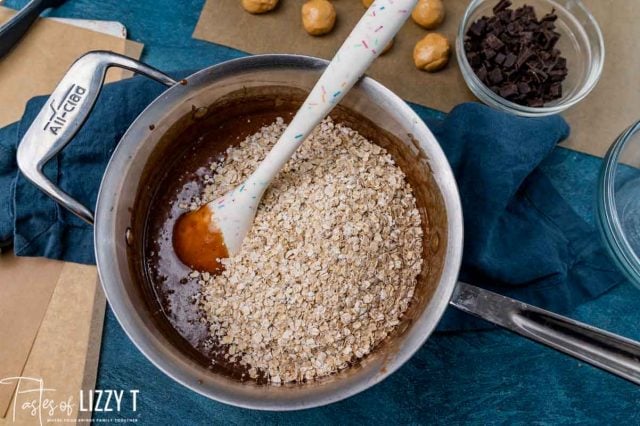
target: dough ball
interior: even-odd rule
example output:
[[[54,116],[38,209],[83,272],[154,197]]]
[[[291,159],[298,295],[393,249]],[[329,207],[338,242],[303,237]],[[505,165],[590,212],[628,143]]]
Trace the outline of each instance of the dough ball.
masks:
[[[438,33],[429,33],[415,45],[413,53],[414,62],[417,68],[423,70],[430,72],[437,71],[445,67],[448,62],[450,54],[450,43],[446,37]]]
[[[371,4],[375,1],[373,0],[361,0],[364,7],[367,8],[371,6]]]
[[[247,12],[254,14],[260,14],[268,12],[274,9],[277,5],[279,0],[241,0],[242,6]]]
[[[334,6],[329,0],[308,0],[302,7],[302,20],[304,28],[309,34],[316,36],[323,35],[331,31],[335,25],[336,13]]]
[[[442,0],[419,0],[411,15],[413,20],[419,25],[426,29],[434,29],[442,23],[445,17],[445,9]]]

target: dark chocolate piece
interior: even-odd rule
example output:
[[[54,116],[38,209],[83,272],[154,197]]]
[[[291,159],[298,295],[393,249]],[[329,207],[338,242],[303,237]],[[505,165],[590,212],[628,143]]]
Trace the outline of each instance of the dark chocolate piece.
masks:
[[[516,68],[521,68],[535,53],[532,49],[526,48],[522,51],[521,51],[518,57],[516,64]]]
[[[493,34],[489,34],[486,38],[484,43],[490,48],[496,51],[497,51],[501,50],[504,46],[504,44],[498,37]]]
[[[511,52],[510,51],[507,55],[503,65],[504,65],[505,68],[510,68],[514,66],[516,62],[517,58],[518,57]]]
[[[484,33],[486,26],[486,22],[488,21],[482,19],[473,23],[469,29],[469,33],[476,37],[481,37]]]
[[[544,106],[544,102],[543,102],[542,98],[536,97],[538,98],[528,99],[527,102],[527,106],[532,107],[540,107]]]
[[[499,68],[495,68],[491,71],[490,71],[488,76],[490,81],[495,84],[501,83],[503,80],[503,75],[500,69]]]
[[[496,6],[494,6],[493,11],[494,14],[497,14],[502,11],[508,8],[513,4],[510,0],[500,0]]]
[[[523,95],[526,95],[532,90],[527,82],[520,82],[522,83],[518,83],[518,92]]]
[[[470,53],[467,57],[468,60],[472,67],[474,67],[474,68],[478,66],[482,63],[483,59],[480,53]]]
[[[513,83],[506,83],[506,84],[502,86],[499,90],[499,94],[504,98],[510,99],[516,95],[518,94],[518,87]]]
[[[490,48],[489,48],[482,50],[483,57],[484,55],[484,59],[488,61],[492,59],[496,56],[497,52],[494,50]]]
[[[562,96],[562,87],[560,83],[555,83],[550,86],[549,90],[549,94],[553,99],[558,98]]]
[[[481,66],[476,72],[477,75],[480,80],[486,84],[487,82],[487,71],[485,66],[483,65],[481,65]]]

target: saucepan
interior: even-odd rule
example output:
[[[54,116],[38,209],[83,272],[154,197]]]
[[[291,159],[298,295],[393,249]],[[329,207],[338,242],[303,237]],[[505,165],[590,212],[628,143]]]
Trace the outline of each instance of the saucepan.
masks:
[[[424,263],[413,302],[396,332],[360,362],[334,375],[313,382],[276,386],[238,380],[212,370],[167,320],[141,265],[139,250],[144,238],[146,202],[154,187],[153,177],[160,173],[175,156],[167,155],[184,141],[180,135],[221,119],[240,104],[248,112],[255,105],[276,107],[284,102],[302,102],[328,63],[318,58],[292,55],[261,55],[232,60],[204,69],[179,82],[140,62],[109,52],[90,52],[73,64],[25,135],[18,149],[18,164],[23,174],[50,197],[94,226],[96,260],[100,278],[111,308],[123,328],[137,348],[163,372],[185,386],[210,398],[233,405],[263,410],[290,410],[321,406],[352,396],[383,380],[410,359],[434,330],[446,308],[450,305],[568,354],[640,385],[640,345],[633,341],[458,281],[463,249],[463,222],[458,190],[451,169],[437,141],[422,120],[397,96],[373,79],[365,77],[354,87],[332,114],[389,151],[407,176],[414,190],[424,227],[423,255]],[[42,172],[43,166],[69,143],[90,114],[102,86],[106,70],[112,66],[124,68],[153,79],[169,87],[143,111],[129,127],[113,153],[102,180],[94,213],[49,181]]]

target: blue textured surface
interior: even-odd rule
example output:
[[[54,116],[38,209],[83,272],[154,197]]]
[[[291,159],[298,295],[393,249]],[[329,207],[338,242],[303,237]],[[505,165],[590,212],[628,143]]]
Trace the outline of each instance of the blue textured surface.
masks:
[[[598,424],[623,422],[633,424],[640,422],[640,393],[637,387],[562,355],[501,331],[492,331],[434,335],[411,361],[385,382],[357,396],[328,407],[292,413],[264,413],[228,407],[199,396],[174,383],[156,369],[134,348],[109,311],[106,320],[97,387],[103,389],[140,389],[140,404],[137,416],[142,424],[234,424],[363,423],[444,424],[469,422],[473,423]],[[128,28],[131,39],[145,43],[144,60],[164,70],[196,68],[243,55],[237,51],[190,38],[204,0],[177,1],[173,0],[105,1],[71,0],[50,15],[59,16],[120,21]],[[595,185],[599,166],[598,159],[557,148],[543,166],[544,173],[552,177],[555,187],[587,222],[593,222]],[[582,305],[572,313],[573,317],[636,339],[640,339],[640,315],[636,306],[640,296],[631,285],[621,285],[594,301]],[[7,0],[6,5],[19,8],[25,1]],[[114,419],[118,414],[96,414],[96,419]],[[425,108],[414,106],[423,115],[434,114]],[[119,416],[123,418],[136,417],[124,411]]]

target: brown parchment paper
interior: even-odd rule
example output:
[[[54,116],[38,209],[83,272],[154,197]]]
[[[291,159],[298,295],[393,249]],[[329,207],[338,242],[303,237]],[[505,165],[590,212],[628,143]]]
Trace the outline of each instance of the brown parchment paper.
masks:
[[[72,63],[81,55],[91,50],[108,50],[124,53],[127,44],[134,43],[121,38],[81,28],[47,19],[38,19],[11,52],[0,60],[0,127],[4,126],[20,119],[27,101],[32,97],[50,93]],[[15,12],[9,8],[0,7],[0,24],[10,18]],[[107,81],[113,81],[119,79],[124,75],[122,70],[117,69],[107,75]]]
[[[32,258],[17,258],[11,253],[7,253],[0,256],[0,343],[0,380],[20,375],[48,306],[58,277],[64,263],[46,259]],[[15,388],[12,384],[0,385],[0,419],[6,416]]]
[[[636,0],[583,0],[600,25],[605,38],[606,60],[602,79],[592,94],[575,107],[564,114],[572,128],[572,136],[562,145],[601,157],[619,133],[636,119],[640,118],[640,55],[635,45],[640,38],[640,2]],[[250,15],[243,10],[238,0],[207,0],[194,33],[194,37],[228,46],[251,53],[290,53],[303,54],[330,59],[365,10],[359,0],[334,0],[338,20],[336,29],[327,36],[313,37],[306,34],[302,28],[300,10],[303,0],[281,0],[276,11],[263,15]],[[475,99],[464,82],[453,54],[447,69],[431,75],[415,69],[411,56],[415,42],[428,32],[409,20],[396,38],[396,44],[390,52],[376,60],[368,73],[406,100],[447,112],[459,103]],[[443,24],[437,31],[445,34],[454,46],[457,28],[468,3],[466,0],[444,0],[447,15]]]
[[[640,38],[640,0],[583,0],[596,19],[602,29],[605,45],[605,62],[602,76],[597,86],[587,98],[564,114],[571,127],[571,137],[562,145],[598,156],[603,156],[619,134],[636,120],[640,119],[640,52],[637,45]]]
[[[27,362],[33,371],[46,371],[48,376],[42,379],[66,384],[66,389],[76,386],[75,394],[82,385],[86,389],[94,387],[105,302],[96,283],[95,268],[38,258],[18,258],[9,253],[0,255],[0,379],[24,374]],[[139,59],[143,46],[138,43],[46,19],[39,19],[16,47],[0,61],[0,128],[20,118],[27,100],[34,96],[51,92],[64,73],[75,59],[89,50],[104,49],[126,54]],[[15,388],[15,383],[0,386],[0,424],[11,423],[11,417],[5,417],[11,407]],[[82,362],[76,362],[63,354],[50,353],[32,359],[38,346],[51,347],[51,341],[63,346],[73,346]],[[56,290],[65,283],[72,282],[79,286],[79,294]],[[0,7],[0,24],[12,16],[14,11]],[[106,76],[111,82],[125,75],[121,70],[115,70]],[[62,309],[75,319],[70,321],[55,312]],[[95,273],[87,275],[83,268],[92,269]],[[64,270],[66,279],[60,278]]]
[[[337,13],[336,26],[332,32],[322,37],[309,36],[303,29],[300,16],[303,0],[281,0],[275,11],[261,15],[251,15],[243,10],[239,0],[207,0],[195,30],[194,37],[228,46],[251,53],[285,53],[302,54],[331,59],[365,11],[360,0],[333,0]],[[448,110],[453,106],[472,97],[459,73],[454,54],[447,68],[437,73],[429,74],[416,69],[412,57],[413,48],[416,42],[428,33],[409,19],[396,37],[393,48],[376,60],[367,73],[384,84],[404,99],[442,110]],[[460,0],[445,0],[447,17],[438,31],[446,35],[453,44],[460,17],[463,13],[467,2]]]
[[[60,273],[50,303],[30,354],[21,376],[25,378],[20,384],[20,391],[39,388],[31,379],[42,379],[43,387],[50,390],[43,395],[58,404],[63,401],[70,401],[71,410],[55,409],[52,414],[49,410],[34,411],[19,409],[25,401],[29,401],[34,396],[27,394],[16,395],[17,408],[14,418],[12,405],[6,418],[8,424],[14,423],[28,425],[37,423],[42,414],[42,425],[52,421],[68,423],[82,415],[85,419],[90,418],[90,412],[79,412],[79,389],[92,389],[95,383],[95,368],[93,374],[93,382],[85,384],[85,374],[80,373],[86,370],[87,362],[93,363],[87,356],[88,352],[97,353],[100,347],[100,339],[93,338],[96,334],[100,337],[104,315],[105,300],[98,283],[96,267],[92,266],[65,263]],[[85,398],[83,406],[87,407],[88,400]],[[87,342],[94,340],[88,347]]]

